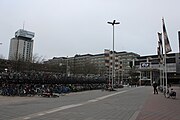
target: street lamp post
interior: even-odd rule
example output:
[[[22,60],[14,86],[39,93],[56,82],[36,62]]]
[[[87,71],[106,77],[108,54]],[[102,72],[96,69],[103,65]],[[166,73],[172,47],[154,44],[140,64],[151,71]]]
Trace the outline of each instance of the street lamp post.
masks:
[[[120,24],[120,22],[116,22],[116,20],[113,20],[113,22],[107,22],[107,23],[112,25],[113,27],[113,54],[112,61],[113,59],[112,64],[112,77],[111,86],[113,90],[114,79],[114,75],[115,71],[114,72],[115,68],[115,62],[114,49],[114,25],[116,24]]]

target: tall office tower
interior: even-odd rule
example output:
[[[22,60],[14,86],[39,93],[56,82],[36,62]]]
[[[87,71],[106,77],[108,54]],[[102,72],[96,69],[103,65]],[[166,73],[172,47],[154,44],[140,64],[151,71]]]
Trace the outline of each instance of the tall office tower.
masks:
[[[10,43],[9,56],[9,60],[13,60],[18,61],[18,60],[22,61],[26,61],[30,62],[32,61],[33,47],[33,41],[32,37],[33,38],[35,34],[34,32],[27,31],[23,29],[21,29],[16,32],[15,33],[15,37],[11,39]]]

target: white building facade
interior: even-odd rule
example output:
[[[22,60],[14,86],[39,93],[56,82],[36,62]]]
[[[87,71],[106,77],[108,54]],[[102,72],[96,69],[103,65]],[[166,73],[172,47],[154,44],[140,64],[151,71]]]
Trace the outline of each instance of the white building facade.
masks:
[[[32,61],[33,51],[33,42],[34,42],[32,38],[34,37],[34,33],[32,32],[21,29],[16,32],[15,33],[15,37],[11,39],[10,44],[9,54],[9,58],[7,59],[12,60],[19,61],[17,60],[30,62]]]

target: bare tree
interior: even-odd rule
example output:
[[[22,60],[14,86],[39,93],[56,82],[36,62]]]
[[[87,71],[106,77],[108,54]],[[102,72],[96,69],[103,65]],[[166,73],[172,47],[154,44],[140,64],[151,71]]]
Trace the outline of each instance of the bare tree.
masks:
[[[36,53],[33,55],[32,62],[33,63],[37,63],[41,64],[44,63],[45,59],[44,56],[38,56],[40,55]]]

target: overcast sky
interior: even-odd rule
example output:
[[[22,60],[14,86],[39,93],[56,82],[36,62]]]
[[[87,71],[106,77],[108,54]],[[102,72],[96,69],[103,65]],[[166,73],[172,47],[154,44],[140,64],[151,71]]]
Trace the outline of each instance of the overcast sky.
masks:
[[[180,0],[0,0],[0,42],[3,43],[0,47],[0,55],[8,59],[10,40],[14,35],[17,30],[23,28],[23,22],[25,22],[25,30],[35,32],[34,43],[34,49],[33,53],[36,53],[40,56],[42,56],[47,59],[57,56],[73,56],[76,54],[84,54],[88,53],[93,54],[103,53],[105,49],[112,49],[112,26],[107,24],[108,21],[113,21],[114,19],[120,22],[120,25],[115,26],[115,51],[121,51],[134,52],[143,55],[148,55],[157,54],[157,39],[158,41],[157,32],[162,32],[162,25],[161,20],[163,16],[165,19],[166,27],[173,52],[178,52],[178,40],[177,31],[180,30]]]

